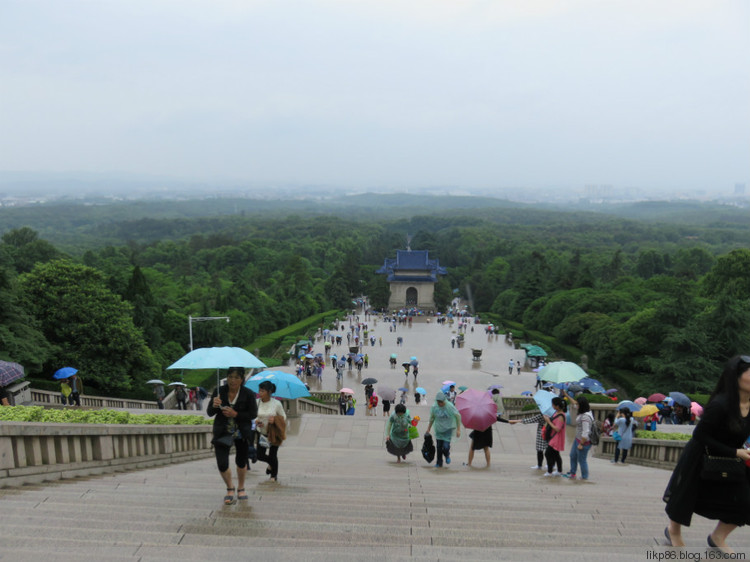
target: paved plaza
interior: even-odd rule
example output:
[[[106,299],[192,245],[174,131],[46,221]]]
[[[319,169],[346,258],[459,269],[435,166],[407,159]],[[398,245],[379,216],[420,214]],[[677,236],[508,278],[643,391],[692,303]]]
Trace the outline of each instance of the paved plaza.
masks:
[[[495,424],[491,467],[485,470],[483,454],[475,458],[476,469],[463,466],[470,445],[465,431],[453,445],[451,466],[435,470],[416,452],[400,465],[383,448],[385,418],[365,416],[363,407],[353,416],[306,415],[290,422],[290,436],[280,450],[279,483],[269,483],[264,464],[253,465],[247,481],[248,501],[224,507],[224,490],[213,459],[98,477],[0,490],[2,560],[113,560],[144,561],[193,560],[527,560],[708,560],[713,553],[705,549],[705,538],[714,525],[696,516],[692,527],[684,531],[689,547],[680,551],[665,547],[662,533],[666,522],[661,495],[671,472],[634,465],[613,465],[606,459],[590,459],[591,481],[583,483],[547,477],[529,468],[535,461],[533,425]],[[500,339],[488,338],[480,326],[468,334],[464,349],[451,349],[452,327],[418,322],[395,333],[379,322],[374,335],[383,338],[383,346],[365,347],[370,356],[370,368],[361,374],[396,388],[404,382],[403,369],[390,370],[387,359],[394,351],[400,358],[419,357],[420,371],[417,383],[428,390],[428,404],[446,377],[476,389],[502,383],[508,396],[533,387],[534,373],[508,375],[507,362],[523,356]],[[750,552],[750,534],[740,528],[730,542],[744,555]],[[420,430],[426,429],[428,405],[414,406],[411,394],[407,406],[422,419]],[[336,390],[335,374],[327,369],[319,389]],[[355,372],[345,374],[344,384],[364,394]],[[484,349],[481,363],[471,360],[471,347]],[[404,337],[404,348],[395,348],[395,335]],[[564,468],[568,467],[567,451],[563,454]],[[408,384],[411,391],[415,384],[410,374]]]

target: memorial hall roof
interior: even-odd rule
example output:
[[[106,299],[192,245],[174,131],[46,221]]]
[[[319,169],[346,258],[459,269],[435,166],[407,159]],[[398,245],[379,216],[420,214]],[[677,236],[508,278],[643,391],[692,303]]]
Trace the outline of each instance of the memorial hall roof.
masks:
[[[385,258],[383,266],[375,272],[381,274],[387,274],[387,282],[400,281],[406,281],[437,282],[437,276],[447,274],[446,268],[439,266],[439,259],[429,259],[428,250],[397,250],[396,254],[396,258]]]

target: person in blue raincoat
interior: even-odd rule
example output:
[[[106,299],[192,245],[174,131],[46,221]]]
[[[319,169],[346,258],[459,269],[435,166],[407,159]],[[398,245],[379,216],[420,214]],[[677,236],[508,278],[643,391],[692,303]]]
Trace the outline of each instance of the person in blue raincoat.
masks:
[[[460,437],[461,418],[460,414],[454,405],[446,399],[446,395],[442,392],[438,392],[435,398],[435,402],[431,408],[430,415],[430,419],[426,433],[429,434],[433,424],[435,427],[435,434],[437,454],[437,461],[435,467],[439,468],[443,466],[443,458],[445,458],[445,463],[450,465],[450,444],[453,431],[456,431],[456,437]]]

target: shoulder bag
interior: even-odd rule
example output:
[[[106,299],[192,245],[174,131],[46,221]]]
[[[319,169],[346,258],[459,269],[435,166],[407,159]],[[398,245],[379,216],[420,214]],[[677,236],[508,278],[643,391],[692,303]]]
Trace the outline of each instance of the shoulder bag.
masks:
[[[727,483],[735,483],[740,482],[746,478],[746,468],[743,462],[738,457],[728,457],[714,456],[710,455],[706,447],[702,462],[700,477],[704,480]]]

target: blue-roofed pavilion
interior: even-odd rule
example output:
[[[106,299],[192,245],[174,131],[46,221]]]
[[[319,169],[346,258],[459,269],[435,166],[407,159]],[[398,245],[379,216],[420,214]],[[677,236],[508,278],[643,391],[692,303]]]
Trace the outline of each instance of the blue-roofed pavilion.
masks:
[[[434,295],[434,286],[438,279],[438,275],[445,275],[447,272],[446,268],[439,266],[439,259],[430,259],[428,250],[409,250],[397,250],[395,258],[386,258],[383,265],[376,273],[386,274],[390,289],[389,309],[394,310],[406,308],[416,308],[427,311],[435,310]]]

